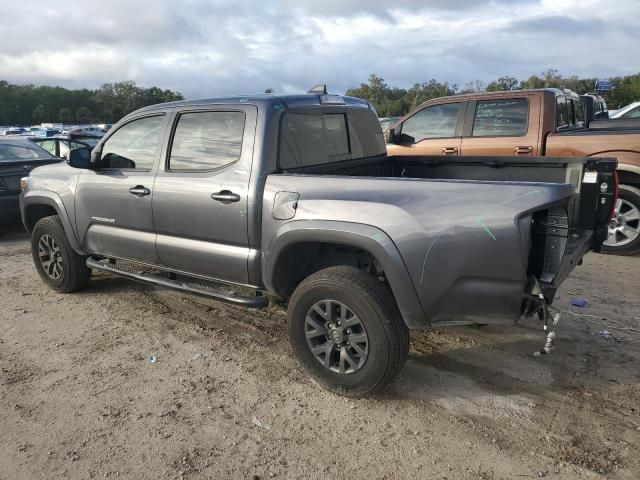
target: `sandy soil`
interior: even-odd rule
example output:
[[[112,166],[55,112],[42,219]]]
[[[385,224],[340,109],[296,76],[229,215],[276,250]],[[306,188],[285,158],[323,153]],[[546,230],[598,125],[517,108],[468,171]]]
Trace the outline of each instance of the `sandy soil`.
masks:
[[[589,298],[593,306],[575,310],[595,317],[562,316],[557,349],[551,356],[534,358],[532,352],[543,345],[541,326],[533,321],[514,327],[455,328],[413,333],[411,357],[399,380],[384,394],[363,400],[349,400],[326,392],[310,381],[294,360],[286,338],[285,313],[279,305],[256,313],[168,291],[150,288],[105,275],[95,275],[88,290],[71,296],[52,293],[40,282],[31,261],[27,235],[17,228],[0,233],[0,479],[71,478],[370,478],[491,479],[542,478],[567,479],[640,479],[640,257],[624,258],[590,254],[563,287],[554,306],[566,311],[571,297]],[[608,329],[613,339],[598,334]]]

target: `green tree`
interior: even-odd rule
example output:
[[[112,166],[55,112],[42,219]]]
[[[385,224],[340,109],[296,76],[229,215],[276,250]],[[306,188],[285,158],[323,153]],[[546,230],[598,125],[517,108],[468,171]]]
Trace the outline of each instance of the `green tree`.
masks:
[[[48,114],[44,105],[43,104],[39,104],[34,108],[32,118],[34,123],[40,123],[44,122],[49,119],[48,118]]]
[[[509,76],[503,76],[489,83],[486,88],[486,91],[490,92],[495,91],[508,91],[518,89],[520,81],[513,77]]]
[[[77,109],[76,114],[76,120],[81,123],[88,123],[91,117],[91,112],[86,106],[82,106]]]
[[[59,110],[58,116],[58,120],[63,123],[67,123],[71,121],[72,120],[72,116],[70,108],[64,107]]]

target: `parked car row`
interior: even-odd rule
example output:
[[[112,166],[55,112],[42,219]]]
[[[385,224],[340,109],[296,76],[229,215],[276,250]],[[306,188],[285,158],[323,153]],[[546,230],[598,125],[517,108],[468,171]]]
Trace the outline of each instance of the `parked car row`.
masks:
[[[111,128],[112,124],[85,125],[74,125],[50,124],[46,123],[38,126],[24,127],[13,126],[5,127],[0,127],[0,136],[7,136],[14,135],[36,137],[52,137],[58,135],[77,135],[101,137]]]

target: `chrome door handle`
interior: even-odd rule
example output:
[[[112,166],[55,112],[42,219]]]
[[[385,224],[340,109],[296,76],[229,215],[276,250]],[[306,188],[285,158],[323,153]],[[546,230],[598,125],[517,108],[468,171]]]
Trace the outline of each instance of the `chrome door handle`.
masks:
[[[240,201],[241,197],[237,194],[232,192],[229,190],[223,190],[216,193],[212,193],[211,196],[212,199],[224,204],[228,204]]]
[[[526,155],[532,153],[534,147],[530,146],[516,146],[514,150],[516,155]]]
[[[130,193],[140,197],[147,196],[151,194],[151,190],[141,185],[137,185],[137,186],[130,188],[129,191]]]
[[[458,147],[444,147],[442,148],[442,152],[445,156],[446,155],[458,154]]]

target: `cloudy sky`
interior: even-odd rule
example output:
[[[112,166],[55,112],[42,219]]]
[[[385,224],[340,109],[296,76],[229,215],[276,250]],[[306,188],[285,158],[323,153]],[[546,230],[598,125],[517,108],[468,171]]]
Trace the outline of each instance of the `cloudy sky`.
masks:
[[[383,77],[390,85],[404,87],[433,78],[460,84],[477,79],[487,82],[507,74],[521,78],[555,67],[564,75],[604,77],[640,72],[640,0],[365,0],[54,0],[9,1],[0,8],[0,78],[13,82],[95,88],[106,81],[135,80],[138,84],[180,90],[186,97],[196,97],[259,92],[272,87],[278,92],[300,92],[317,83],[327,83],[331,92],[339,93],[364,81],[372,71]]]

